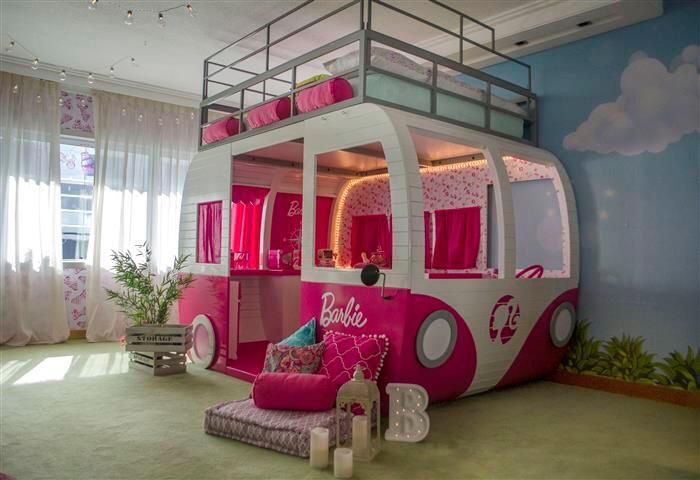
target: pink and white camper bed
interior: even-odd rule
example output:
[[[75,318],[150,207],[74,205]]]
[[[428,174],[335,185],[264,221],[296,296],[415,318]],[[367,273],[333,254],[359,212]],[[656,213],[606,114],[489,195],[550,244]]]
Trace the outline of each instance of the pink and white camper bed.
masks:
[[[261,370],[268,342],[277,342],[314,317],[322,332],[332,329],[350,334],[385,334],[390,346],[379,381],[413,383],[423,385],[434,402],[538,378],[557,368],[576,323],[578,272],[578,235],[574,197],[566,172],[555,156],[537,147],[536,98],[528,83],[524,87],[486,74],[436,54],[379,32],[377,20],[399,22],[405,17],[450,33],[463,46],[472,41],[381,0],[353,0],[291,32],[275,37],[275,27],[313,3],[307,1],[205,60],[202,111],[202,144],[188,172],[182,203],[180,252],[192,255],[196,281],[179,304],[180,322],[195,324],[193,358],[216,371],[252,381]],[[354,16],[356,29],[290,60],[275,63],[270,53],[279,43],[341,13]],[[369,264],[377,265],[386,282],[366,287],[361,281],[360,270]],[[264,45],[242,56],[237,48],[259,33]],[[265,55],[266,70],[258,73],[245,64],[256,55]],[[470,17],[434,1],[455,15],[462,24]]]

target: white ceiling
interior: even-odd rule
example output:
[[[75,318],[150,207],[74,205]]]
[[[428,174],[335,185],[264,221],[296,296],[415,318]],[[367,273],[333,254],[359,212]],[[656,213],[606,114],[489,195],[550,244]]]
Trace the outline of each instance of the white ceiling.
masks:
[[[70,75],[67,83],[86,88],[85,72],[94,72],[98,79],[94,87],[119,91],[141,89],[141,97],[157,91],[179,96],[194,104],[201,94],[203,58],[303,2],[299,0],[191,0],[198,15],[192,19],[184,8],[165,13],[167,25],[163,29],[156,23],[158,10],[178,5],[180,1],[122,0],[100,0],[97,9],[88,10],[88,0],[0,0],[0,40],[3,49],[7,47],[11,36],[30,50],[31,54],[18,47],[0,57],[0,69],[56,79],[60,69],[65,68]],[[592,15],[597,24],[583,34],[597,33],[642,19],[660,11],[661,1],[637,2],[629,0],[442,0],[447,4],[487,23],[495,23],[500,48],[506,48],[511,55],[517,55],[510,46],[523,34],[531,43],[521,51],[530,53],[534,47],[543,48],[581,37],[573,22]],[[273,66],[359,28],[359,7],[355,6],[274,47],[271,53]],[[454,54],[459,48],[451,37],[409,19],[398,21],[395,13],[374,4],[373,29],[446,55]],[[318,0],[281,21],[272,32],[273,40],[342,5],[341,0]],[[388,0],[392,3],[453,31],[458,31],[458,22],[453,14],[424,0]],[[241,44],[243,48],[222,55],[221,62],[229,61],[264,44],[264,36],[260,34]],[[116,81],[108,78],[109,66],[123,57],[135,57],[134,66],[127,61],[116,66]],[[260,55],[247,63],[246,67],[259,70],[264,68],[264,56]],[[43,67],[34,73],[26,67],[34,54],[40,59]],[[123,20],[127,9],[134,10],[134,25],[125,25]],[[479,32],[465,24],[465,33],[479,37]],[[600,19],[600,12],[609,12],[607,24]],[[558,37],[553,25],[563,33]],[[544,40],[538,43],[538,30]],[[467,59],[475,55],[466,51]]]

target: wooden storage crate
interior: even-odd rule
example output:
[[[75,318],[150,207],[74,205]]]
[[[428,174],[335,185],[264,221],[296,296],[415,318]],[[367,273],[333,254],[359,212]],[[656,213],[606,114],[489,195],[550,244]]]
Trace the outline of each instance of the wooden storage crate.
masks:
[[[166,375],[186,372],[186,353],[192,346],[192,330],[191,325],[165,325],[163,326],[140,326],[128,327],[126,331],[126,343],[125,350],[129,352],[130,367],[148,371],[154,375]]]

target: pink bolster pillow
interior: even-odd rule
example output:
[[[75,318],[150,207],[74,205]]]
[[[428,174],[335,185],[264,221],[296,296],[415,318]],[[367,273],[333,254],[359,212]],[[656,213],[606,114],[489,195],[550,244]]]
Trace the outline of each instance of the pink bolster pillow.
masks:
[[[237,118],[229,117],[218,120],[205,128],[202,133],[202,140],[204,144],[207,144],[222,140],[238,133],[239,131],[239,122]]]
[[[248,126],[252,129],[268,125],[289,117],[291,112],[291,100],[287,97],[283,97],[274,101],[258,106],[250,111],[246,118]]]
[[[308,112],[344,101],[353,97],[353,92],[351,84],[344,78],[340,77],[336,77],[311,87],[299,91],[296,97],[296,102],[297,108],[300,113]]]
[[[261,409],[292,410],[303,411],[325,411],[334,408],[336,396],[336,387],[326,375],[297,373],[283,373],[263,372],[256,377],[252,389],[252,395],[255,406]]]

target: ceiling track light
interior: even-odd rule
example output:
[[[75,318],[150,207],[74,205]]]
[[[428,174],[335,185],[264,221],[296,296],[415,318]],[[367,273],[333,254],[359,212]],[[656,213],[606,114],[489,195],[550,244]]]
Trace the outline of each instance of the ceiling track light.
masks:
[[[65,81],[67,77],[66,72],[65,70],[61,70],[61,72],[59,74],[59,79],[62,83],[63,82]]]
[[[95,10],[99,1],[100,0],[88,0],[88,9],[93,10]]]
[[[89,84],[93,84],[95,80],[94,77],[95,76],[91,73],[88,73],[87,80]]]
[[[164,12],[159,12],[157,22],[160,27],[165,27],[166,25],[165,17],[163,13]]]
[[[114,66],[111,66],[109,70],[109,74],[110,78],[114,79],[116,75],[115,74],[115,70]]]
[[[38,58],[34,58],[34,59],[32,62],[31,67],[33,70],[37,70],[39,67],[39,60]]]
[[[125,17],[124,22],[127,25],[132,25],[134,20],[133,19],[133,12],[132,10],[128,10]]]
[[[12,51],[16,44],[14,40],[11,40],[8,47],[4,50],[7,52],[8,52]]]
[[[196,17],[197,13],[190,4],[187,4],[185,7],[189,14],[192,18]]]

